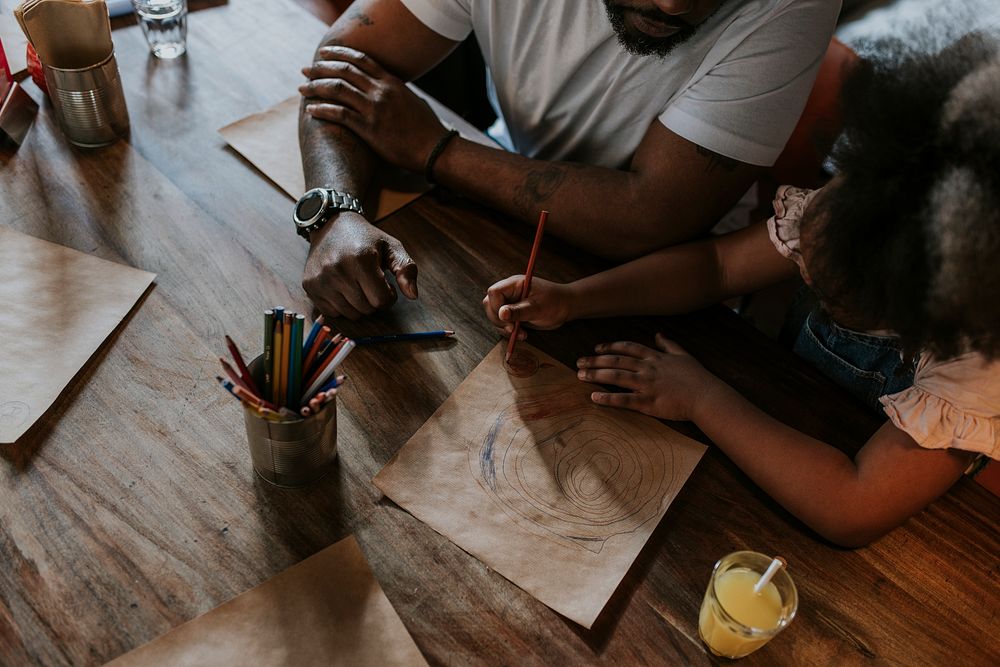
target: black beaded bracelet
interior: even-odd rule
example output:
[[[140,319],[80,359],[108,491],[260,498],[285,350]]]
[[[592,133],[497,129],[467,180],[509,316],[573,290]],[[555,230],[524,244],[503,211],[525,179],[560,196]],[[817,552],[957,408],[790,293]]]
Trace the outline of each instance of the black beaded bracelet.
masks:
[[[452,129],[441,137],[428,156],[425,166],[425,178],[427,182],[433,184],[436,182],[434,178],[433,169],[435,162],[451,140],[460,133],[456,130]]]

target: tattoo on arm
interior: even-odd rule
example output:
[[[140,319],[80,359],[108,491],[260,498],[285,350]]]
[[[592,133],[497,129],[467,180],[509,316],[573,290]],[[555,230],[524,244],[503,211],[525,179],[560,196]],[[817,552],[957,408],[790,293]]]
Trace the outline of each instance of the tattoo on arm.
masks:
[[[696,147],[698,154],[708,158],[705,168],[705,172],[712,172],[718,167],[730,172],[735,170],[739,165],[739,161],[716,153],[702,146],[698,145]]]
[[[521,214],[527,216],[533,213],[537,205],[546,201],[550,198],[565,180],[566,172],[562,166],[550,165],[540,169],[533,169],[528,172],[522,183],[514,189],[514,203]]]
[[[354,8],[349,10],[346,18],[355,22],[356,24],[364,26],[370,26],[374,25],[374,21],[366,14],[358,8]]]

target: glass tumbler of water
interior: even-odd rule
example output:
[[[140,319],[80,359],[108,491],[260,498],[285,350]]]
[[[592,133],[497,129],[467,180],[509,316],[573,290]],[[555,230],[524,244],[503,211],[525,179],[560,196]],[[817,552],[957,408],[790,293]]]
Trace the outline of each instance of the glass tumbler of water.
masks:
[[[164,59],[172,59],[184,54],[186,49],[187,17],[187,0],[131,0],[140,26],[154,56]]]

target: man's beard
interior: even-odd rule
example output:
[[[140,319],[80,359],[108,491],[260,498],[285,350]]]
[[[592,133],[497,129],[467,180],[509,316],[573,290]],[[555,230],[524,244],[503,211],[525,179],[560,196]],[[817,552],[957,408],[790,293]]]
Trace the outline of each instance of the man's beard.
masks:
[[[689,24],[675,17],[670,16],[656,9],[648,10],[642,10],[619,6],[614,0],[604,0],[605,7],[611,24],[622,47],[630,54],[643,56],[648,55],[666,56],[675,48],[688,40],[697,32],[699,25]],[[668,24],[680,26],[680,30],[666,37],[659,38],[639,32],[633,32],[626,26],[625,17],[628,11],[651,19],[664,22]]]

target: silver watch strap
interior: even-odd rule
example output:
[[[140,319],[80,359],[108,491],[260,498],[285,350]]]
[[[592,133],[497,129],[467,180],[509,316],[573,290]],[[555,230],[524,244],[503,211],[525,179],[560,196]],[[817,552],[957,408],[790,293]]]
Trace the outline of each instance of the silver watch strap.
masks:
[[[343,193],[332,189],[328,189],[333,204],[340,210],[350,210],[363,215],[363,209],[360,201],[355,197],[347,193]]]

